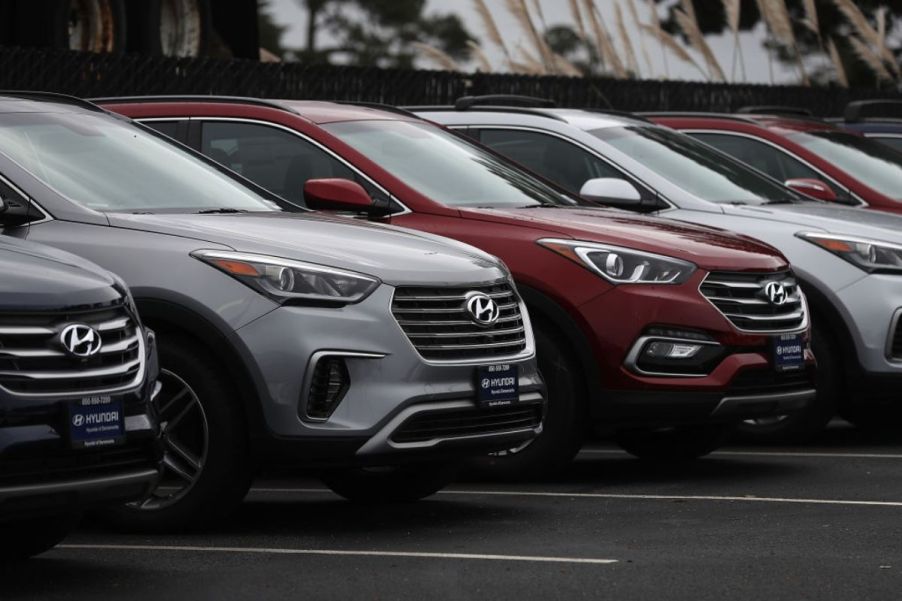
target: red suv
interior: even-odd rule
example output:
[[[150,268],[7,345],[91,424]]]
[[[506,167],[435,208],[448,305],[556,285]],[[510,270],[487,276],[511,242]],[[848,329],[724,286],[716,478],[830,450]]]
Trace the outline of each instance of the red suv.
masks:
[[[530,445],[484,459],[483,467],[495,475],[516,477],[555,470],[573,457],[593,424],[613,434],[625,449],[641,458],[682,459],[704,455],[718,446],[733,425],[744,419],[773,417],[805,407],[813,397],[813,358],[808,347],[809,327],[806,302],[780,252],[751,239],[715,230],[605,209],[578,199],[531,176],[491,151],[405,112],[323,102],[207,98],[107,99],[106,108],[130,116],[196,149],[247,178],[301,206],[366,213],[373,220],[455,238],[501,257],[510,267],[534,323],[540,368],[549,388],[549,406],[544,432]],[[434,305],[406,304],[393,309],[411,336],[429,332]],[[454,348],[468,341],[464,332],[447,340]],[[767,296],[777,290],[778,304]],[[507,319],[502,305],[499,320]]]
[[[740,114],[646,113],[642,115],[655,122],[687,133],[810,196],[823,200],[893,212],[902,212],[902,154],[862,135],[807,115],[802,110],[795,114],[767,114],[767,106],[758,111],[746,110]]]

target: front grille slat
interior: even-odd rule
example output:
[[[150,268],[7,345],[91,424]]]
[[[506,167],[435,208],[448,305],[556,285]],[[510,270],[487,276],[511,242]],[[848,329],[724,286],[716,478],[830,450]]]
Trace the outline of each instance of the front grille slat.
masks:
[[[803,327],[807,321],[806,310],[801,289],[789,270],[775,273],[743,273],[711,272],[700,285],[700,292],[710,302],[739,330],[753,332],[769,333],[797,331]],[[772,282],[782,286],[783,302],[779,304],[771,301],[767,294],[767,288]]]
[[[401,287],[396,289],[392,302],[392,312],[399,325],[422,357],[428,360],[450,361],[495,360],[514,357],[524,352],[527,347],[527,332],[518,297],[512,286],[507,281],[494,284],[470,287],[445,288],[435,287]],[[475,321],[466,309],[467,295],[472,292],[481,292],[495,301],[499,309],[499,319],[488,327]]]
[[[491,409],[467,408],[428,412],[415,415],[407,420],[392,434],[391,439],[398,443],[411,443],[428,441],[436,439],[450,439],[473,435],[502,433],[537,428],[542,422],[542,407],[539,403],[524,406],[516,404],[508,407]]]
[[[0,386],[14,394],[33,395],[60,395],[99,394],[126,389],[137,384],[145,360],[138,325],[121,302],[42,313],[36,312],[9,312],[0,314]],[[85,324],[95,329],[100,335],[102,343],[99,353],[87,358],[69,357],[59,339],[60,332],[72,323]]]

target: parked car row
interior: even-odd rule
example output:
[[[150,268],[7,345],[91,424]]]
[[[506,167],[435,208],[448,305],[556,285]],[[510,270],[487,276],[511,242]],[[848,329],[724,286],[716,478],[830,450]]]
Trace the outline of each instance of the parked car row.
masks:
[[[749,167],[697,139],[639,116],[548,107],[522,98],[463,99],[454,107],[397,108],[333,103],[206,97],[139,97],[84,100],[43,93],[8,92],[0,96],[0,188],[3,249],[35,275],[0,280],[0,534],[14,531],[3,557],[29,556],[59,541],[81,511],[99,502],[130,501],[105,508],[101,517],[119,528],[154,532],[208,525],[236,508],[260,465],[315,468],[329,487],[352,501],[403,501],[427,497],[452,481],[463,462],[491,478],[523,478],[553,474],[573,458],[588,435],[604,433],[640,459],[692,460],[716,449],[737,426],[761,440],[812,434],[836,412],[865,420],[869,403],[895,400],[886,385],[902,374],[902,334],[895,345],[902,286],[894,274],[902,264],[901,217],[813,201],[804,193],[829,194],[807,171],[779,177]],[[49,524],[59,520],[36,547],[20,543],[35,523]],[[16,395],[42,398],[42,412]]]

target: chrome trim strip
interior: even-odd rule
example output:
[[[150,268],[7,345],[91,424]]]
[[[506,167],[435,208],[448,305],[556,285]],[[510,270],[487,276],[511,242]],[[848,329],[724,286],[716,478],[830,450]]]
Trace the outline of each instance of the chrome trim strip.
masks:
[[[137,333],[135,335],[112,344],[102,346],[99,354],[127,351],[131,346],[137,342],[141,335]]]
[[[526,331],[524,327],[520,327],[504,330],[488,330],[468,332],[417,333],[409,333],[408,336],[412,338],[456,338],[458,337],[463,338],[476,337],[490,335],[494,336],[499,335],[515,334]],[[520,343],[519,339],[516,343]]]
[[[780,315],[767,316],[765,315],[746,315],[731,313],[723,313],[728,317],[742,319],[747,319],[751,321],[759,321],[766,322],[790,320],[794,320],[804,316],[803,311],[796,311],[796,312]]]
[[[112,320],[106,321],[94,326],[97,330],[102,332],[107,331],[121,329],[127,326],[131,321],[129,317],[123,317]]]
[[[436,313],[446,314],[455,313],[464,313],[466,309],[462,308],[411,308],[393,307],[392,309],[393,313],[411,313],[415,314]],[[510,303],[502,305],[500,303],[497,308],[500,310],[511,309],[517,307],[517,303]]]
[[[36,358],[41,358],[65,356],[63,352],[50,349],[24,349],[0,348],[0,357]]]
[[[430,325],[471,325],[475,326],[476,324],[471,320],[460,320],[438,321],[397,320],[399,324],[403,326]],[[495,323],[501,323],[519,320],[523,318],[519,315],[513,316],[500,317]]]
[[[710,373],[700,374],[672,373],[664,372],[651,372],[643,370],[638,366],[638,357],[646,343],[652,341],[676,342],[712,346],[721,346],[717,341],[704,341],[685,338],[661,336],[649,335],[644,335],[637,339],[628,353],[624,361],[624,366],[636,373],[645,376],[693,378],[707,377]]]
[[[33,326],[35,327],[23,326],[0,326],[0,336],[5,335],[20,335],[24,336],[39,335],[52,335],[56,333],[55,329],[50,328]]]
[[[396,302],[404,302],[408,301],[413,302],[442,301],[460,301],[462,302],[466,300],[466,295],[449,295],[447,296],[409,296],[397,297],[393,300]],[[504,292],[487,294],[485,295],[491,298],[502,298],[514,295],[512,291]]]
[[[486,348],[502,348],[508,346],[521,346],[522,340],[504,342],[477,344],[441,345],[419,345],[418,349],[433,351],[447,351],[473,349]],[[489,362],[496,362],[492,358],[488,357],[483,359],[482,363]]]
[[[126,373],[142,362],[142,359],[138,358],[126,363],[120,364],[112,367],[90,370],[30,372],[20,371],[0,371],[0,376],[9,377],[16,377],[39,381],[44,380],[77,379],[110,376],[118,375]]]
[[[803,390],[788,392],[768,394],[729,396],[723,398],[714,409],[711,414],[713,416],[723,409],[734,404],[739,404],[747,402],[770,402],[810,400],[816,398],[816,391],[813,387]]]
[[[381,454],[386,452],[428,448],[433,447],[445,441],[472,440],[488,439],[516,434],[533,432],[538,435],[542,430],[542,424],[537,428],[528,428],[454,437],[438,437],[425,441],[405,443],[398,443],[391,440],[391,435],[409,418],[417,414],[452,409],[472,409],[474,405],[473,401],[463,400],[432,403],[423,403],[410,406],[401,411],[361,447],[357,450],[357,455]],[[543,402],[543,398],[541,392],[529,392],[520,395],[519,405],[524,405]]]

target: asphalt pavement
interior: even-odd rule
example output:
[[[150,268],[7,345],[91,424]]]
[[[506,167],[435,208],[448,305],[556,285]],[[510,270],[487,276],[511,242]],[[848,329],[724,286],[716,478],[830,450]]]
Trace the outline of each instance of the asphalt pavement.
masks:
[[[141,536],[114,534],[88,522],[57,549],[16,568],[0,568],[0,599],[167,599],[409,599],[414,600],[679,599],[896,600],[902,597],[902,435],[875,439],[838,423],[815,443],[802,447],[731,447],[684,468],[649,466],[611,447],[597,445],[586,448],[572,467],[552,481],[514,484],[462,482],[422,503],[368,508],[343,501],[310,478],[269,477],[258,481],[237,515],[214,531],[200,534]]]

